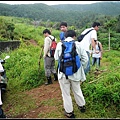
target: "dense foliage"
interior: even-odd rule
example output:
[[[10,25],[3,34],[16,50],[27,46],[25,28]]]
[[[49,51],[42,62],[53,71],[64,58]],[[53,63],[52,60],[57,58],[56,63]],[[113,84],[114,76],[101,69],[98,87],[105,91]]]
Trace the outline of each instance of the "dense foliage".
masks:
[[[52,33],[57,39],[59,42],[59,22],[50,22],[48,21],[41,24],[34,23],[33,20],[31,20],[27,18],[12,17],[0,16],[0,41],[9,40],[19,40],[21,39],[26,40],[30,40],[32,39],[38,42],[38,44],[41,43],[43,43],[43,35],[41,31],[46,28],[52,30]],[[99,31],[98,32],[98,40],[102,43],[104,48],[107,49],[108,49],[109,45],[112,49],[120,50],[120,40],[119,42],[120,37],[120,33],[118,33],[120,30],[118,27],[120,20],[120,16],[117,17],[107,18],[106,19],[107,21],[101,26]],[[68,29],[75,29],[77,34],[77,36],[86,28],[84,27],[81,29],[74,28],[76,27],[72,25],[73,26],[68,26]],[[91,27],[90,23],[89,22],[88,27]],[[53,26],[52,28],[50,25],[50,23]]]

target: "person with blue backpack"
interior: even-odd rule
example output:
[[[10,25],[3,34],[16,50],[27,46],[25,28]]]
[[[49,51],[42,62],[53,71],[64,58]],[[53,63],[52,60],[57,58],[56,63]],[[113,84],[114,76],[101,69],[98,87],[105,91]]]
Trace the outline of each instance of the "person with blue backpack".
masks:
[[[72,89],[76,103],[81,112],[85,112],[86,108],[85,105],[85,101],[80,85],[80,83],[85,81],[86,80],[86,76],[84,72],[84,70],[87,65],[88,61],[88,57],[86,52],[81,46],[79,42],[75,40],[76,36],[76,32],[73,30],[68,30],[65,34],[66,39],[64,41],[60,42],[58,42],[54,56],[55,60],[58,61],[58,80],[62,94],[64,110],[64,115],[69,118],[75,118],[74,110],[73,109],[72,98],[70,92],[71,90],[69,89]]]

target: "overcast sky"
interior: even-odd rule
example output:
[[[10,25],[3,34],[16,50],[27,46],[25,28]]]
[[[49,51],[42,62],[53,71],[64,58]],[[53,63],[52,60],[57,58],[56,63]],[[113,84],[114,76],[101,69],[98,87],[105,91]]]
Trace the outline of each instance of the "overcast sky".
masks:
[[[51,5],[64,4],[89,4],[99,2],[104,2],[102,1],[0,1],[0,3],[13,4],[11,5],[16,4],[30,4],[39,3],[43,3],[47,5]]]

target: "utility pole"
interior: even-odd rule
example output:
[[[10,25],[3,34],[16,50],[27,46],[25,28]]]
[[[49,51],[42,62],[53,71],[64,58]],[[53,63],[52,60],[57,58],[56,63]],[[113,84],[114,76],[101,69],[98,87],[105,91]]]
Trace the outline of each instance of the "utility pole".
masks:
[[[109,47],[108,45],[110,51],[110,27],[109,29],[109,39],[108,43],[109,41]]]

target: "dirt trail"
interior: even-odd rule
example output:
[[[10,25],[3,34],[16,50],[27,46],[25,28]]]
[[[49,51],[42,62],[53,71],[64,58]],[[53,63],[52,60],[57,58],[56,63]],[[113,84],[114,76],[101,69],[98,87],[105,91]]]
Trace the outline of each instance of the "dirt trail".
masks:
[[[53,84],[47,85],[48,86],[44,85],[43,85],[37,88],[35,88],[31,90],[26,92],[27,94],[36,100],[36,105],[38,106],[34,109],[33,109],[30,111],[28,113],[16,116],[15,118],[39,118],[39,114],[42,113],[46,114],[52,111],[55,111],[59,108],[56,106],[45,106],[44,104],[40,104],[41,101],[44,101],[50,99],[56,98],[58,100],[62,100],[61,93],[61,92],[58,81],[54,81]]]

